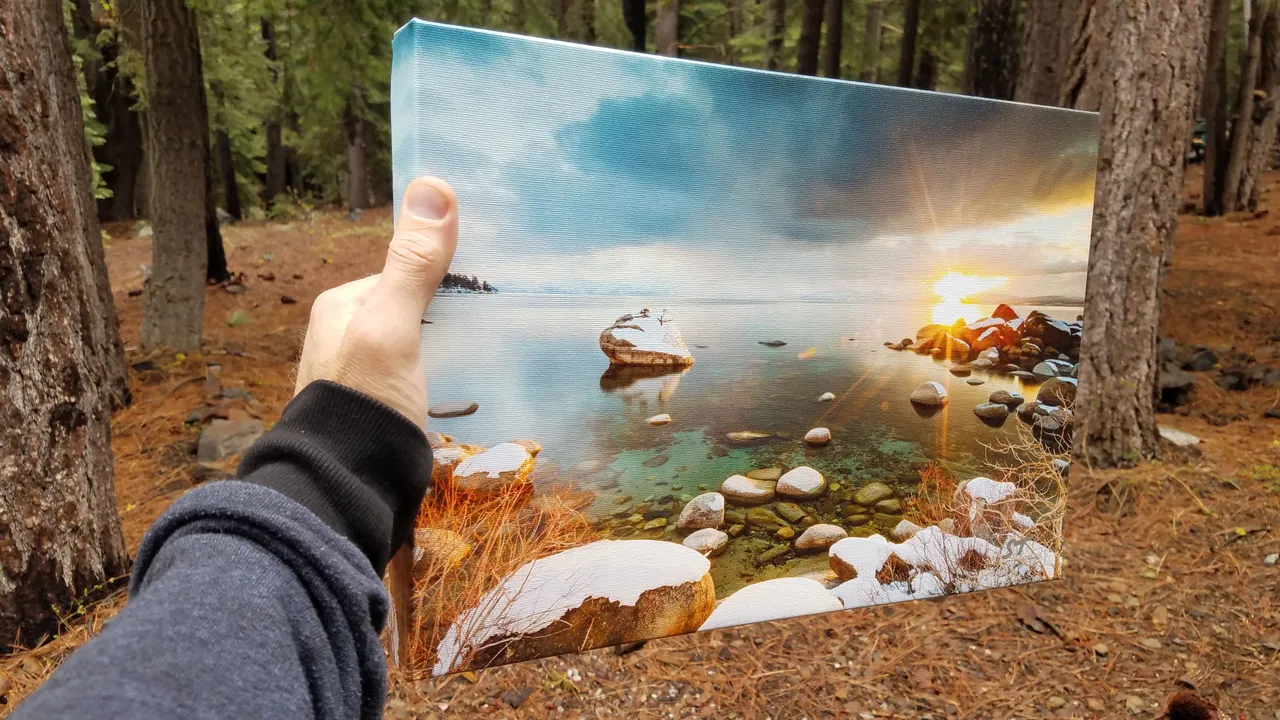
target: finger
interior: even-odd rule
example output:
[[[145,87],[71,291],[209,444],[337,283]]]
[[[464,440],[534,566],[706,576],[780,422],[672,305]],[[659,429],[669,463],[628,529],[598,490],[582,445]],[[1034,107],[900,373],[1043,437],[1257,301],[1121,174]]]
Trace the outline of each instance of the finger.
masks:
[[[448,269],[457,244],[458,225],[455,193],[447,183],[437,178],[417,178],[406,189],[394,235],[390,245],[381,278],[369,296],[366,307],[387,322],[412,328],[415,333],[430,301]]]

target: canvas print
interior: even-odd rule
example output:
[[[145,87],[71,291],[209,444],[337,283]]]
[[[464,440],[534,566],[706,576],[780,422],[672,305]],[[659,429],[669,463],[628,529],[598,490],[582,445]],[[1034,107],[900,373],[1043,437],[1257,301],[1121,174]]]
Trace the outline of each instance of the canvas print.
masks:
[[[393,161],[397,198],[413,176],[437,175],[457,188],[461,232],[451,272],[424,319],[422,349],[429,380],[435,484],[417,520],[409,652],[415,666],[441,674],[680,633],[1052,579],[1062,569],[1061,539],[1096,166],[1098,118],[1093,114],[690,62],[414,21],[395,37],[392,91]]]

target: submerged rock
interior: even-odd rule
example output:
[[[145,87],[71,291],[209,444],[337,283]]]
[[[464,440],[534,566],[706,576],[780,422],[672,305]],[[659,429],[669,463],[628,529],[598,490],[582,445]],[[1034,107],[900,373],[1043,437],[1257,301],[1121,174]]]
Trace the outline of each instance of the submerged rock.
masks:
[[[789,471],[778,480],[775,490],[778,495],[795,498],[808,499],[820,496],[826,490],[827,482],[821,473],[814,469],[807,466],[800,466]]]
[[[723,552],[729,540],[729,536],[725,532],[712,528],[704,528],[693,532],[682,541],[683,545],[707,557],[713,557]]]
[[[623,315],[601,333],[599,340],[600,348],[614,365],[652,365],[685,366],[693,364],[694,360],[677,325],[665,316],[654,316],[645,311],[636,315]]]
[[[769,437],[769,433],[765,433],[756,431],[736,431],[727,433],[727,438],[733,441],[740,442],[745,442],[763,439]]]
[[[436,648],[435,675],[473,667],[484,667],[497,661],[512,662],[696,631],[715,609],[715,592],[708,561],[702,554],[676,543],[651,540],[601,540],[542,558],[522,566],[457,618]]]
[[[777,467],[754,469],[746,473],[746,477],[753,480],[770,481],[776,482],[782,476],[782,469]]]
[[[775,483],[771,482],[751,479],[741,475],[733,475],[725,480],[721,485],[720,492],[729,502],[740,505],[757,505],[771,502],[775,495]]]
[[[949,401],[946,389],[939,383],[935,381],[928,381],[919,386],[910,394],[910,402],[928,406],[945,406]]]
[[[869,507],[874,505],[880,501],[892,497],[894,493],[893,489],[887,485],[881,482],[871,482],[859,489],[854,496],[854,502],[859,505]]]
[[[718,492],[710,492],[696,496],[685,505],[681,512],[677,521],[677,527],[682,530],[695,530],[707,528],[717,528],[724,524],[725,516],[725,497]]]

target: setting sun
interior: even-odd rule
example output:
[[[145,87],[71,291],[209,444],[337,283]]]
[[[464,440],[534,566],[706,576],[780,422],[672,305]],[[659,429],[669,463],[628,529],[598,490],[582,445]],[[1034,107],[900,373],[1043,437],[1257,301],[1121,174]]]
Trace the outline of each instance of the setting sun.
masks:
[[[934,293],[941,299],[932,308],[932,322],[946,324],[951,324],[957,319],[963,318],[967,323],[982,317],[979,307],[963,304],[966,297],[997,287],[1006,282],[1006,277],[982,277],[949,271],[946,275],[935,282],[933,286]]]

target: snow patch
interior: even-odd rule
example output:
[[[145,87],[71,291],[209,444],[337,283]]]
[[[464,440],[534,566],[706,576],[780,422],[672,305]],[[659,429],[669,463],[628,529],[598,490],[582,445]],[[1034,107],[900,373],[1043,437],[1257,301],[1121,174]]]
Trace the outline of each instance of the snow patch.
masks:
[[[761,582],[746,586],[721,602],[698,630],[706,630],[833,611],[844,609],[842,602],[815,579],[802,577],[786,577]]]
[[[503,472],[516,472],[533,458],[527,449],[521,445],[513,443],[501,443],[486,451],[463,459],[454,470],[454,476],[463,477],[482,473],[491,478],[499,478]]]

